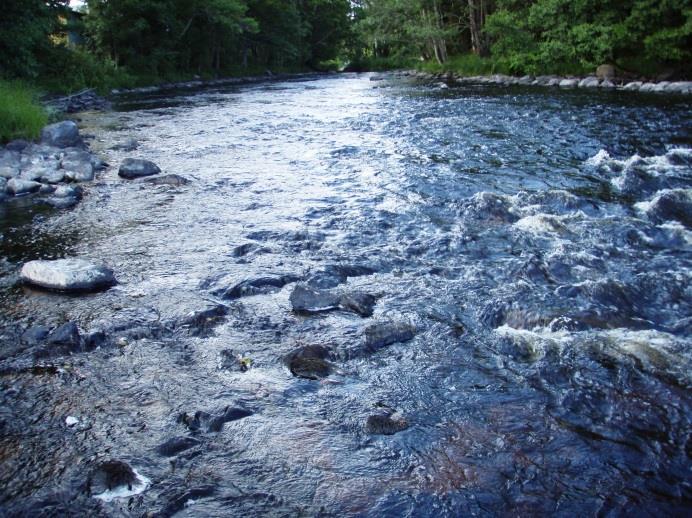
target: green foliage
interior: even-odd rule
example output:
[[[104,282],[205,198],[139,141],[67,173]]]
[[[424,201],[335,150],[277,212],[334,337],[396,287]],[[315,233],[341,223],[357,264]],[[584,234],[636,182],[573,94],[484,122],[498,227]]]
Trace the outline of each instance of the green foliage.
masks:
[[[686,0],[539,0],[524,2],[513,0],[499,0],[497,11],[488,18],[485,29],[493,41],[492,51],[495,58],[506,65],[513,73],[589,73],[602,63],[630,64],[635,62],[648,71],[669,68],[683,70],[692,56],[692,10]]]
[[[474,54],[469,53],[450,57],[443,65],[430,61],[422,63],[418,68],[425,71],[433,73],[446,72],[452,72],[461,76],[472,76],[485,75],[497,73],[506,73],[506,70],[501,70],[496,62],[490,58],[484,58]]]
[[[42,55],[51,45],[48,35],[54,32],[58,23],[58,17],[68,0],[3,0],[2,11],[0,18],[0,77],[18,77],[35,78],[41,73]]]
[[[361,56],[353,59],[347,64],[346,69],[350,71],[360,72],[367,71],[383,71],[414,68],[419,63],[419,59],[397,55],[385,57],[373,56]]]
[[[5,0],[0,26],[0,77],[29,79],[51,90],[72,90],[88,86],[101,89],[194,76],[213,76],[258,73],[270,68],[275,71],[299,70],[307,66],[319,67],[321,63],[336,59],[344,53],[345,41],[351,37],[351,2],[347,0],[87,0],[84,20],[68,15],[67,0]],[[81,48],[68,47],[68,31],[81,30]]]
[[[56,92],[68,92],[88,88],[96,88],[103,93],[113,88],[133,87],[138,81],[124,69],[116,67],[114,63],[107,59],[101,59],[82,49],[73,50],[59,47],[50,49],[51,58],[44,64],[41,85],[46,90]]]
[[[654,75],[666,70],[675,72],[679,76],[689,76],[692,57],[692,4],[687,0],[362,0],[356,24],[365,55],[432,58],[431,47],[441,41],[454,53],[463,55],[473,47],[480,53],[478,41],[491,43],[491,66],[457,62],[453,67],[437,66],[436,69],[454,68],[472,71],[489,68],[514,74],[591,74],[599,64],[612,63],[626,70]],[[482,25],[481,37],[474,32],[478,24]]]
[[[24,84],[16,81],[0,81],[0,142],[4,142],[18,138],[36,138],[40,133],[41,128],[48,122],[48,117],[45,111],[36,100],[36,93]]]

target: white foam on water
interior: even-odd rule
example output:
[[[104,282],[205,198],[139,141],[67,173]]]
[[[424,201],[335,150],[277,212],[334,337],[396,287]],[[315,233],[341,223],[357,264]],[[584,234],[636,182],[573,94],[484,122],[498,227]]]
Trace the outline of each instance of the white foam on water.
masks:
[[[536,234],[555,233],[563,233],[568,230],[565,224],[564,225],[565,216],[555,216],[541,213],[538,214],[527,216],[514,223],[514,227],[520,230]]]
[[[139,494],[145,491],[149,486],[151,481],[133,469],[133,471],[136,477],[136,483],[131,485],[131,489],[127,486],[120,486],[112,490],[108,490],[93,496],[107,503],[119,498],[125,498]]]
[[[612,160],[610,154],[605,150],[601,148],[594,156],[587,159],[585,163],[590,166],[598,167]]]
[[[684,241],[686,245],[692,245],[692,231],[688,230],[684,225],[676,221],[669,221],[657,227],[678,236]]]

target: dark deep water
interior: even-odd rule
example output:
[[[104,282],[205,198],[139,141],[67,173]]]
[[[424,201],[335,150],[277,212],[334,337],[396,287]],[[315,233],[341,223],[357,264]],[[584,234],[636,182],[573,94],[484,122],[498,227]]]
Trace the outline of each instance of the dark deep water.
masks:
[[[123,98],[115,113],[84,115],[81,132],[96,135],[92,145],[113,166],[90,185],[80,206],[63,212],[39,209],[26,199],[0,205],[0,515],[221,516],[235,515],[378,516],[556,515],[567,516],[689,515],[692,497],[691,386],[692,105],[688,99],[625,93],[469,86],[444,90],[400,80],[370,81],[367,75],[346,75],[172,94]],[[104,293],[75,297],[32,291],[18,284],[18,269],[28,259],[79,256],[103,260],[115,270],[121,284]],[[270,292],[225,301],[218,293],[242,281],[282,275],[377,296],[372,318],[341,310],[306,316],[293,313],[288,300],[296,281]],[[75,320],[83,331],[106,329],[110,343],[90,352],[38,359],[16,337],[31,324],[55,325]],[[90,496],[83,486],[96,465],[109,458],[125,461],[148,483],[106,503]],[[118,179],[117,164],[127,156],[146,158],[193,181],[185,186],[160,186]],[[292,376],[283,358],[304,344],[328,347],[336,370],[320,382]],[[418,330],[413,340],[370,351],[362,346],[365,326],[381,320],[409,321]],[[365,418],[384,407],[396,409],[411,426],[393,435],[369,435]],[[219,415],[228,407],[248,411],[214,430],[189,424],[196,411]],[[174,437],[191,437],[185,449],[165,457],[155,448]],[[186,314],[227,304],[228,315],[190,321]],[[141,144],[134,153],[109,149],[130,136]],[[245,373],[229,360],[238,355],[253,361]]]

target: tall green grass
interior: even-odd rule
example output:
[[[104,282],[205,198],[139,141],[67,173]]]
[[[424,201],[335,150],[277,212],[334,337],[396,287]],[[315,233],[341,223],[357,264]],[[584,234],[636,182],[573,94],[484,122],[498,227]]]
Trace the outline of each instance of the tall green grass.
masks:
[[[38,137],[42,128],[48,121],[48,115],[42,106],[38,103],[36,92],[21,82],[0,80],[0,142],[6,142],[13,139],[22,138],[32,139]]]

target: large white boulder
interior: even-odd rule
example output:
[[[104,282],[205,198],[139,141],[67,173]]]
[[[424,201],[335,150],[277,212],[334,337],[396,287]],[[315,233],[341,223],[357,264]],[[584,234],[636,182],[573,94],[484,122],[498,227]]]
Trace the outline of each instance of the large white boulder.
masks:
[[[25,263],[20,274],[22,280],[26,283],[51,290],[79,292],[100,290],[114,285],[116,281],[113,271],[106,266],[77,258],[54,260],[36,260]]]

